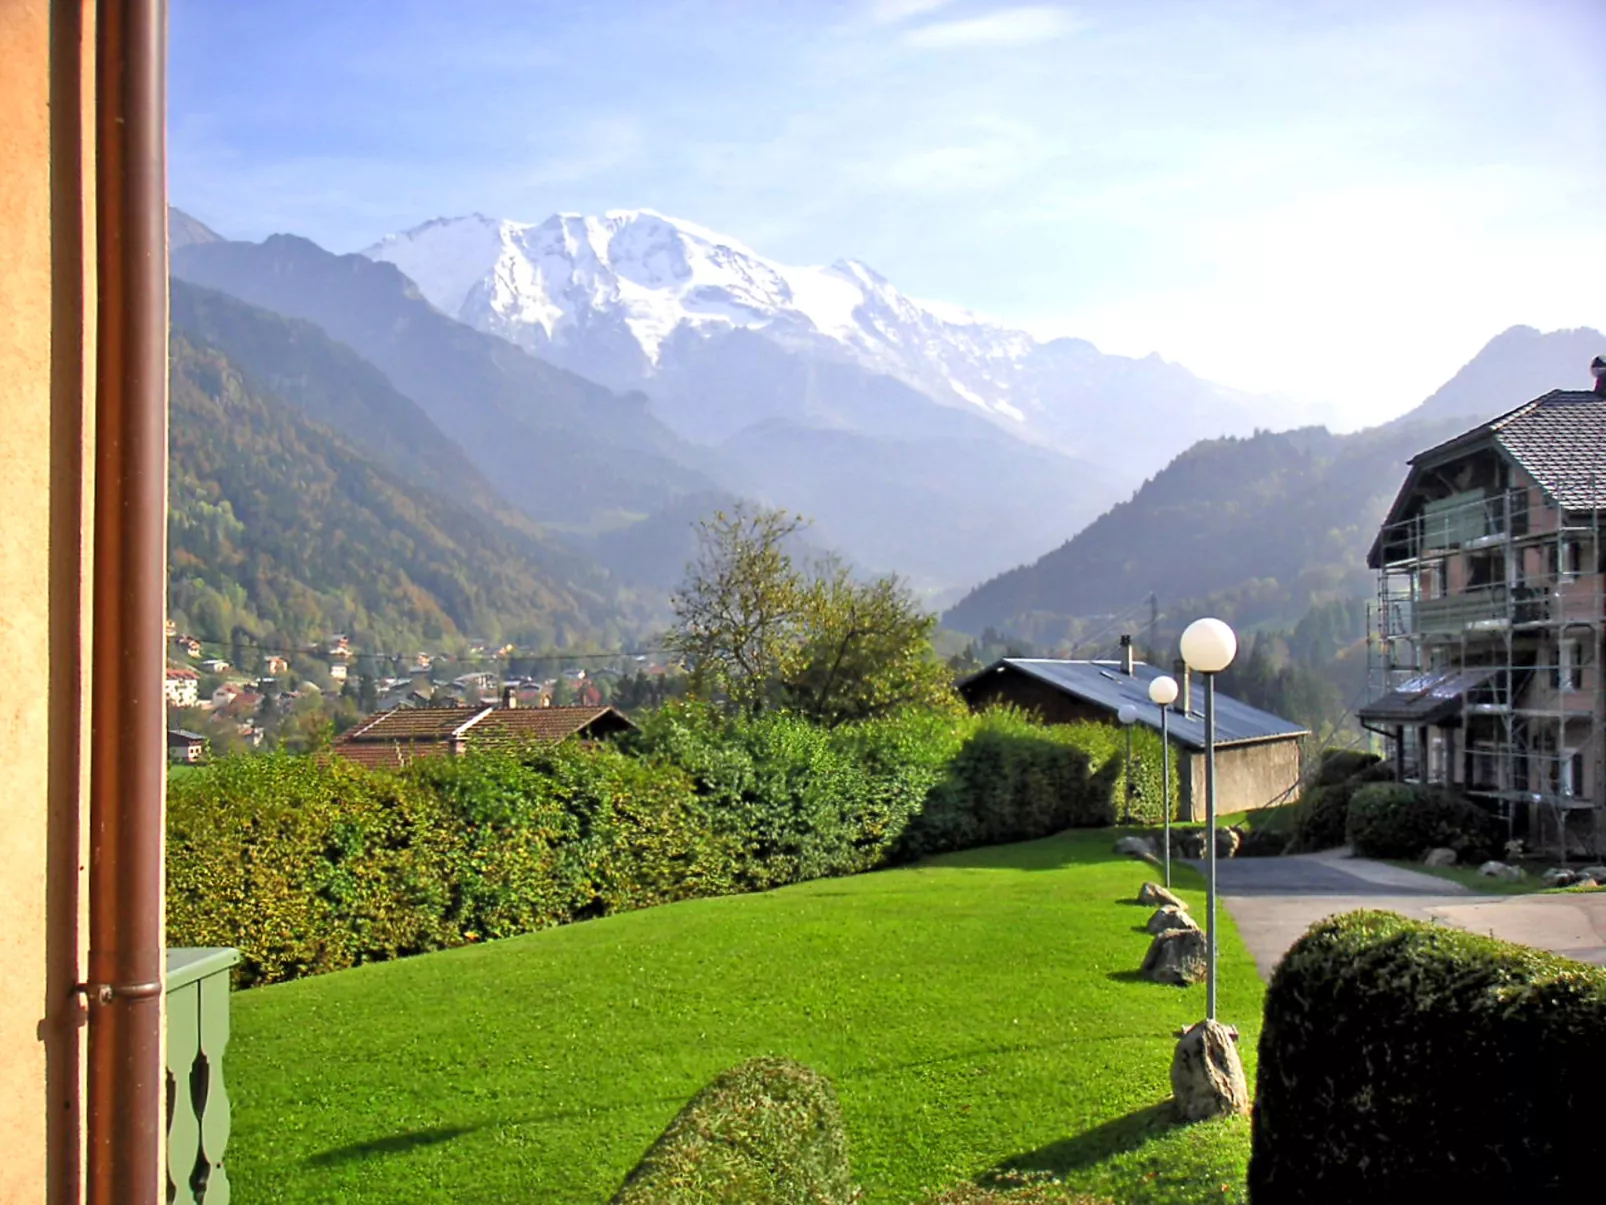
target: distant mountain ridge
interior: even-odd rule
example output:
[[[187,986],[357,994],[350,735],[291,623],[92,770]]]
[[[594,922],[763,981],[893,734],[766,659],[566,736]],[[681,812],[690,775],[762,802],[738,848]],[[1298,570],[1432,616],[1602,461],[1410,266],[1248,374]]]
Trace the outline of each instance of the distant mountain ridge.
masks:
[[[1214,598],[1229,620],[1293,622],[1313,603],[1368,594],[1374,584],[1365,564],[1366,551],[1415,454],[1556,387],[1582,387],[1592,355],[1606,353],[1606,336],[1587,328],[1546,334],[1521,326],[1498,335],[1424,404],[1391,423],[1345,436],[1314,428],[1200,442],[1181,454],[1136,493],[1044,556],[982,583],[946,613],[944,624],[975,635],[988,628],[1051,644],[1077,629],[1078,621],[1123,610],[1154,592],[1163,608],[1180,601]]]
[[[1140,360],[1105,355],[1083,340],[1046,341],[955,307],[913,300],[865,264],[844,258],[821,268],[786,265],[692,222],[640,208],[592,216],[560,212],[537,224],[474,216],[433,221],[383,238],[363,254],[398,266],[441,311],[615,389],[644,388],[667,423],[689,439],[713,444],[756,422],[775,418],[860,429],[874,414],[881,389],[858,386],[865,403],[855,415],[822,418],[806,386],[784,381],[771,388],[721,389],[720,362],[757,338],[805,363],[833,364],[870,378],[898,382],[931,403],[984,417],[1009,434],[1086,459],[1105,459],[1110,448],[1123,448],[1108,472],[1130,486],[1198,438],[1250,431],[1276,414],[1266,402],[1204,381],[1154,355]]]

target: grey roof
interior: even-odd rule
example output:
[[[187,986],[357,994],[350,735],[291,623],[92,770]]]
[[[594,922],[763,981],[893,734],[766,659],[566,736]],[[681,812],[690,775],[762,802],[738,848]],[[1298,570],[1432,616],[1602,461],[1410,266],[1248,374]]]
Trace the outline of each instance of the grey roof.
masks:
[[[1148,697],[1149,683],[1167,671],[1138,661],[1131,676],[1124,674],[1119,661],[1082,661],[1047,659],[1005,658],[961,683],[962,690],[1007,667],[1040,680],[1083,701],[1115,713],[1127,702],[1137,706],[1139,722],[1157,730],[1161,727],[1159,709]],[[1309,731],[1297,724],[1248,705],[1216,691],[1216,737],[1218,745],[1300,737]],[[1196,677],[1193,687],[1193,709],[1186,716],[1172,706],[1168,722],[1172,742],[1196,749],[1204,748],[1204,683]]]
[[[1462,698],[1487,682],[1497,672],[1492,667],[1487,669],[1430,671],[1412,678],[1358,710],[1357,716],[1363,722],[1421,725],[1438,723],[1462,712]]]

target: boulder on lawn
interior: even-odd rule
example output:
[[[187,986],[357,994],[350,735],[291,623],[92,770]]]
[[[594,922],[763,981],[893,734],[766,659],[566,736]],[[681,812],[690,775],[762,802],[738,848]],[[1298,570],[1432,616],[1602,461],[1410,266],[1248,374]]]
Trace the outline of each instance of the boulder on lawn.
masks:
[[[1206,936],[1196,928],[1175,929],[1159,934],[1153,938],[1139,971],[1141,976],[1154,982],[1186,987],[1198,982],[1206,977]]]
[[[1606,865],[1591,865],[1582,867],[1579,872],[1581,876],[1585,876],[1600,881],[1606,880]]]
[[[1497,860],[1489,860],[1480,865],[1478,869],[1478,874],[1489,877],[1502,877],[1503,872],[1510,869],[1506,864]]]
[[[1137,896],[1138,903],[1155,907],[1173,906],[1184,911],[1188,910],[1186,903],[1166,888],[1151,881],[1143,884]]]
[[[1169,905],[1156,910],[1147,923],[1147,932],[1152,935],[1166,932],[1177,929],[1199,929],[1198,924],[1185,909]]]
[[[1574,887],[1585,888],[1594,888],[1599,886],[1599,881],[1592,876],[1581,875],[1570,885]]]
[[[1206,838],[1202,829],[1185,829],[1172,833],[1172,846],[1174,855],[1186,859],[1203,859],[1206,855]]]
[[[1246,1082],[1237,1048],[1237,1033],[1217,1021],[1202,1021],[1185,1031],[1176,1047],[1170,1073],[1175,1108],[1181,1120],[1190,1122],[1231,1115],[1248,1114],[1250,1106]]]
[[[1454,866],[1457,862],[1457,854],[1452,848],[1438,847],[1428,851],[1422,860],[1425,866],[1434,867],[1445,867]]]
[[[1497,877],[1506,881],[1522,881],[1525,877],[1525,872],[1521,867],[1512,865],[1506,865],[1498,872]]]
[[[1544,884],[1548,887],[1565,887],[1573,884],[1579,877],[1571,870],[1557,867],[1546,871],[1541,877]]]
[[[1134,835],[1129,835],[1118,839],[1114,845],[1114,853],[1124,855],[1129,855],[1144,858],[1153,858],[1156,854],[1156,848],[1151,838]]]
[[[1216,829],[1216,852],[1218,858],[1228,858],[1236,856],[1243,840],[1243,830],[1237,827],[1228,827]]]

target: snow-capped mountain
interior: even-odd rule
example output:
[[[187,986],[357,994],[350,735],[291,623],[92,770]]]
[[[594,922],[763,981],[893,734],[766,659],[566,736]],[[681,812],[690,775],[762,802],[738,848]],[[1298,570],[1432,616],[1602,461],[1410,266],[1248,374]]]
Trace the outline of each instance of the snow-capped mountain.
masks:
[[[812,268],[780,264],[721,234],[648,210],[615,210],[599,216],[557,214],[537,224],[483,217],[440,219],[383,239],[362,254],[395,264],[438,309],[470,325],[506,338],[537,355],[614,388],[643,388],[668,423],[692,439],[719,442],[760,421],[779,419],[884,433],[912,421],[907,407],[885,402],[886,390],[863,383],[857,408],[845,413],[838,388],[824,397],[811,368],[829,363],[900,383],[941,406],[985,417],[1018,437],[1080,456],[1101,456],[1115,442],[1123,447],[1115,477],[1133,484],[1197,438],[1248,431],[1267,416],[1250,399],[1210,384],[1155,356],[1139,360],[1102,354],[1083,340],[1046,341],[948,305],[913,300],[864,264],[849,260]]]

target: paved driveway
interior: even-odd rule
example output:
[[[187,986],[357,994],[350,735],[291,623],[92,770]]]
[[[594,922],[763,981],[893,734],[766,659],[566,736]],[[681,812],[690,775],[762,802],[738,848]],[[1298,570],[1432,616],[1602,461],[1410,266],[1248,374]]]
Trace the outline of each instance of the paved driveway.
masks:
[[[1315,922],[1331,915],[1363,908],[1385,910],[1497,936],[1606,967],[1606,893],[1517,896],[1481,896],[1456,883],[1433,876],[1349,856],[1345,850],[1270,858],[1237,858],[1218,861],[1218,890],[1250,949],[1262,976],[1268,978],[1285,951]]]

